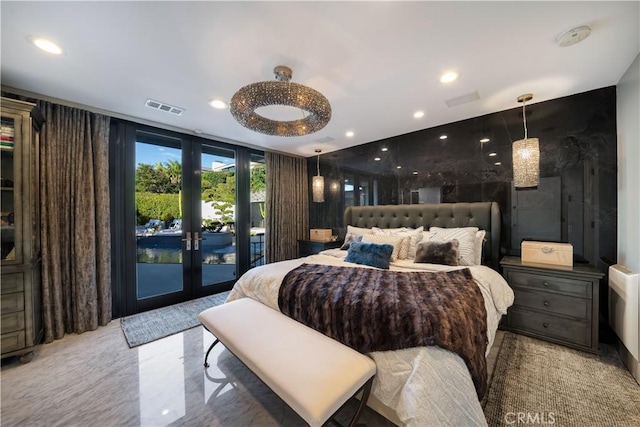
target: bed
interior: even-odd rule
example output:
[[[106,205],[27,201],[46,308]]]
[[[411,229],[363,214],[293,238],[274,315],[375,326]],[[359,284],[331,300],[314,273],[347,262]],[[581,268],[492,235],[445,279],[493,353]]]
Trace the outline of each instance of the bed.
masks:
[[[481,294],[481,302],[486,312],[486,356],[491,348],[500,319],[513,302],[513,292],[498,272],[491,267],[497,268],[499,260],[500,213],[496,203],[467,203],[348,207],[344,214],[347,241],[354,241],[350,250],[333,249],[303,258],[269,264],[252,269],[239,278],[228,297],[228,301],[249,297],[280,311],[279,300],[280,289],[293,272],[300,268],[311,266],[332,266],[339,268],[375,269],[371,266],[347,262],[355,250],[368,245],[353,239],[360,237],[361,241],[391,242],[395,256],[391,258],[388,271],[423,275],[468,273]],[[476,378],[472,378],[469,366],[460,355],[435,345],[429,345],[385,351],[373,351],[367,354],[374,359],[378,370],[368,405],[395,424],[408,426],[441,425],[487,425],[480,404]],[[450,236],[463,232],[475,236],[473,260],[458,266],[413,261],[424,255],[421,251],[439,238],[444,242]],[[400,255],[408,240],[414,245],[405,260]],[[422,240],[414,241],[421,232]],[[456,245],[464,240],[456,237]],[[380,237],[363,237],[375,234]]]

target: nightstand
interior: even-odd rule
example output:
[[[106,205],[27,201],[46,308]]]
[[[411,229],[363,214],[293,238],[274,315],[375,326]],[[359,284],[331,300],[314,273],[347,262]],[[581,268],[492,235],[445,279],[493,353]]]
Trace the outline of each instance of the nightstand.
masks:
[[[323,250],[329,249],[340,248],[344,242],[340,241],[330,241],[326,242],[306,240],[298,240],[299,250],[299,256],[302,257],[315,254]]]
[[[515,295],[514,305],[509,308],[504,328],[508,330],[598,354],[599,281],[604,274],[592,266],[585,264],[577,264],[573,267],[557,268],[542,264],[523,264],[520,258],[507,256],[500,261],[505,278],[514,291]]]

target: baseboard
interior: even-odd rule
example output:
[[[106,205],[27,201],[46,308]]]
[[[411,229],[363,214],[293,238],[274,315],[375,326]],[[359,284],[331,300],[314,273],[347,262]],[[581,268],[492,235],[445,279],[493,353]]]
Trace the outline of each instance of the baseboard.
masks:
[[[627,368],[630,372],[636,381],[640,386],[640,361],[636,360],[633,356],[621,341],[616,336],[616,347],[621,359],[623,363]]]

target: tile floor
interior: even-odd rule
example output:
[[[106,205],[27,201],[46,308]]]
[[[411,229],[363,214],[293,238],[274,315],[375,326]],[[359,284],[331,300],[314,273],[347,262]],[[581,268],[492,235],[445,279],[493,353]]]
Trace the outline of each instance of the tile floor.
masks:
[[[21,365],[16,358],[3,359],[0,377],[1,391],[1,422],[3,426],[168,426],[303,426],[304,422],[222,346],[216,346],[209,357],[211,367],[205,370],[202,365],[204,354],[213,340],[212,336],[200,326],[145,345],[130,349],[127,345],[118,320],[113,320],[110,324],[95,331],[77,335],[71,334],[53,343],[39,346],[32,361]],[[390,426],[389,422],[371,410],[366,410],[360,421],[368,426]],[[347,422],[354,406],[352,401],[337,417],[343,424]],[[497,337],[492,354],[499,348],[501,337]],[[490,357],[490,370],[495,362],[495,355]]]

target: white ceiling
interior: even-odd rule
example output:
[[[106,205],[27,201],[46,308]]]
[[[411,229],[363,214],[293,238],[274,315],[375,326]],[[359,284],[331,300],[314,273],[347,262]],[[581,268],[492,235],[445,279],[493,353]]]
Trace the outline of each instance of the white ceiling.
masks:
[[[2,85],[170,126],[233,142],[311,157],[317,147],[327,152],[519,106],[515,98],[524,93],[534,93],[534,103],[616,84],[640,51],[639,2],[262,2],[1,2],[1,81]],[[207,102],[215,97],[229,101],[237,89],[250,83],[272,79],[274,66],[283,64],[293,68],[293,81],[316,88],[330,100],[334,116],[326,127],[315,134],[291,138],[268,136],[245,129],[235,121],[228,110],[214,110]],[[579,25],[589,25],[593,31],[586,41],[560,49],[553,41],[560,32]],[[45,36],[61,44],[67,53],[59,58],[41,52],[26,41],[29,35]],[[147,97],[186,109],[180,117],[143,106]],[[449,108],[444,101],[478,91],[480,100]],[[446,86],[438,82],[441,73],[451,68],[460,72],[459,80]],[[412,117],[416,109],[426,112],[422,119]],[[344,135],[349,129],[356,133],[352,139]],[[318,142],[329,137],[331,142]]]

